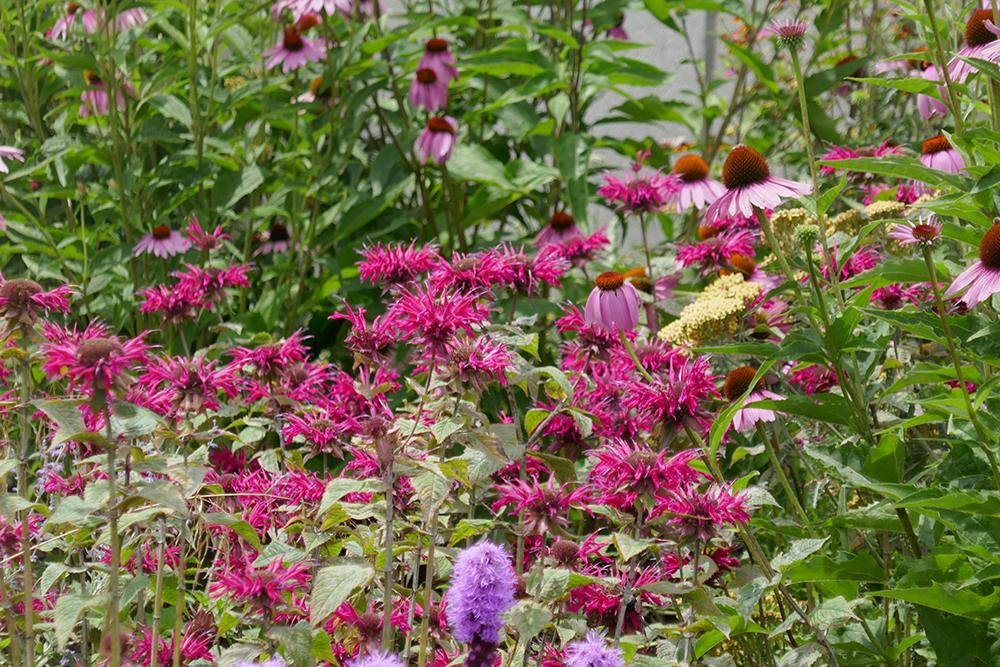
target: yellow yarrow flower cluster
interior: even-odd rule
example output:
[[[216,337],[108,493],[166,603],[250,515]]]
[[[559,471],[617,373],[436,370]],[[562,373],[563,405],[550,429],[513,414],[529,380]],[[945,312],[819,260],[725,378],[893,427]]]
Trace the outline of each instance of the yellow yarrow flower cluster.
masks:
[[[759,283],[747,282],[741,272],[721,276],[696,297],[694,302],[685,307],[677,320],[664,327],[659,333],[660,338],[676,346],[698,345],[732,336],[739,332],[746,307],[762,292],[762,287]]]

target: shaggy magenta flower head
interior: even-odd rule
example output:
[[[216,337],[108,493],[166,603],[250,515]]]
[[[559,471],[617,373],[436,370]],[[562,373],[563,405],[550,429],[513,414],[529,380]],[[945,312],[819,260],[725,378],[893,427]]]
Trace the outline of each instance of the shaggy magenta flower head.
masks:
[[[24,162],[25,158],[23,150],[10,146],[0,145],[0,173],[9,173],[9,168],[3,159],[12,159],[20,162]]]
[[[626,213],[643,214],[662,210],[670,200],[670,197],[676,186],[674,180],[657,171],[650,174],[640,174],[649,151],[639,153],[632,165],[633,174],[623,179],[611,176],[605,176],[605,184],[598,189],[598,194],[606,199],[608,204],[616,204],[619,210]]]
[[[30,279],[5,279],[0,274],[0,318],[7,320],[9,325],[19,324],[29,326],[37,323],[44,314],[56,312],[69,313],[69,299],[72,289],[69,285],[63,285],[47,292],[40,284]]]
[[[960,57],[974,58],[985,60],[1000,66],[1000,28],[993,23],[993,13],[991,8],[984,8],[974,10],[967,21],[965,32],[965,45],[958,50],[957,54],[948,64],[949,76],[956,82],[964,82],[969,76],[977,71],[976,66],[963,61]]]
[[[689,465],[699,454],[693,450],[687,450],[671,456],[664,450],[654,451],[645,444],[619,439],[613,439],[594,451],[593,455],[597,460],[589,475],[589,481],[596,493],[596,502],[624,510],[632,509],[640,497],[656,497],[668,490],[693,483],[702,475]]]
[[[197,216],[192,216],[189,221],[186,233],[191,243],[198,249],[206,252],[221,246],[222,241],[231,239],[229,234],[224,233],[221,226],[217,226],[213,232],[206,232],[201,226]]]
[[[431,69],[436,73],[437,79],[447,86],[451,81],[459,78],[454,55],[450,52],[448,40],[436,38],[426,41],[425,48],[417,69]]]
[[[630,282],[626,282],[623,274],[615,272],[604,272],[595,278],[595,285],[588,298],[584,312],[585,320],[587,324],[610,331],[633,331],[638,324],[639,306],[639,298],[637,290]]]
[[[411,105],[418,109],[422,109],[429,113],[434,113],[445,108],[448,100],[448,82],[439,78],[436,70],[428,67],[424,67],[417,70],[411,83],[408,98]]]
[[[561,243],[584,236],[583,231],[577,226],[573,216],[564,211],[556,211],[551,217],[548,223],[536,236],[534,241],[535,247],[543,247],[550,244]]]
[[[68,378],[70,390],[79,389],[93,397],[98,393],[117,393],[127,381],[132,380],[128,372],[146,362],[149,347],[144,341],[146,332],[134,338],[125,339],[112,335],[105,325],[91,322],[83,331],[46,325],[42,333],[49,342],[42,345],[45,358],[43,368],[49,379]]]
[[[701,210],[725,193],[725,187],[721,182],[710,178],[708,165],[702,157],[694,154],[687,154],[680,157],[675,164],[671,172],[671,176],[674,180],[674,188],[669,195],[669,200],[681,211],[692,209]]]
[[[447,363],[452,377],[462,384],[482,392],[495,381],[506,386],[506,371],[512,367],[513,357],[504,345],[484,335],[474,339],[459,339],[449,345]]]
[[[281,64],[283,74],[293,71],[311,62],[321,61],[326,55],[326,42],[321,38],[314,40],[308,39],[301,34],[300,28],[295,25],[290,25],[285,28],[282,39],[277,45],[264,52],[263,56],[267,59],[266,68],[270,70]]]
[[[583,236],[571,239],[562,243],[553,244],[561,256],[574,267],[583,267],[595,259],[611,244],[605,233],[605,229],[601,228],[589,236]]]
[[[754,209],[774,209],[788,198],[811,193],[811,186],[771,175],[770,168],[764,156],[753,148],[740,144],[731,150],[723,166],[723,182],[728,190],[707,208],[704,220],[706,224],[712,224],[719,220],[738,216],[751,217],[754,213]]]
[[[554,526],[565,527],[568,522],[568,513],[571,506],[586,502],[589,498],[589,490],[585,487],[571,488],[569,484],[557,485],[553,476],[543,485],[536,480],[530,483],[522,480],[514,480],[509,484],[496,487],[501,496],[492,506],[494,511],[507,506],[512,506],[514,511],[524,517],[525,529],[529,534],[542,535],[549,533]]]
[[[348,321],[351,326],[351,330],[344,340],[344,345],[360,359],[376,365],[386,365],[391,359],[397,335],[395,326],[387,319],[381,316],[375,317],[370,325],[366,318],[366,309],[360,307],[355,311],[349,304],[345,303],[345,313],[332,313],[328,319],[334,320],[341,319]]]
[[[728,401],[733,402],[740,398],[751,386],[757,370],[750,366],[744,366],[733,370],[727,374],[723,387],[723,394]],[[776,415],[774,411],[764,408],[742,407],[733,415],[731,426],[740,432],[745,432],[754,428],[757,423],[775,421]],[[744,402],[743,406],[749,406],[755,402],[767,399],[781,400],[781,396],[765,388],[756,385],[751,391]]]
[[[699,226],[699,238],[703,237],[703,230],[710,230],[711,234],[706,234],[700,242],[692,244],[682,244],[677,246],[677,259],[685,268],[696,264],[702,273],[707,275],[727,265],[731,257],[738,255],[752,258],[755,253],[755,246],[756,238],[753,232],[747,229],[725,230],[721,231],[713,227]]]
[[[838,260],[839,247],[835,245],[830,248],[830,258],[833,268],[838,271],[839,280],[843,281],[876,267],[882,259],[881,253],[872,245],[867,245],[857,248],[854,252],[842,265]],[[819,271],[825,280],[829,280],[831,275],[831,265],[823,261]],[[814,251],[818,254],[822,251],[818,243]]]
[[[155,407],[163,406],[157,411],[163,414],[173,414],[179,417],[190,414],[196,414],[208,410],[217,410],[221,407],[218,399],[219,393],[224,393],[230,398],[235,397],[237,392],[236,379],[230,366],[219,368],[216,360],[208,360],[202,356],[192,358],[167,356],[152,358],[137,383],[144,393],[146,403]]]
[[[885,156],[902,154],[902,147],[893,145],[887,139],[880,144],[876,146],[866,146],[854,149],[849,147],[830,144],[827,152],[817,158],[822,161],[833,161],[857,158],[870,157],[878,158]],[[833,166],[824,165],[820,167],[820,172],[826,176],[835,173],[839,170]],[[867,179],[868,175],[862,173],[861,178]]]
[[[945,293],[946,298],[953,296],[966,291],[958,301],[970,309],[1000,291],[1000,219],[997,219],[980,241],[979,260],[964,271],[956,278]]]
[[[704,410],[702,405],[708,398],[718,396],[708,360],[705,356],[689,359],[679,355],[669,360],[669,365],[653,374],[655,384],[640,378],[631,378],[622,382],[623,394],[621,400],[624,407],[638,411],[636,418],[640,427],[649,431],[662,426],[670,429],[688,426],[700,428],[704,421]]]
[[[402,661],[395,655],[388,652],[376,651],[372,651],[351,660],[347,663],[348,667],[404,667]]]
[[[749,515],[745,509],[746,495],[739,493],[734,493],[729,485],[714,483],[704,490],[692,486],[668,492],[654,512],[655,515],[672,514],[669,523],[675,527],[682,538],[687,539],[695,538],[702,543],[710,541],[723,527],[741,525],[749,522]]]
[[[482,293],[487,294],[499,283],[505,282],[509,278],[510,270],[505,263],[502,255],[493,248],[479,252],[466,254],[457,252],[453,253],[451,261],[441,259],[431,272],[431,284],[436,289],[451,289],[461,292]]]
[[[887,234],[902,246],[912,245],[927,246],[933,246],[941,235],[942,224],[934,216],[930,215],[917,220],[894,224]]]
[[[621,649],[613,646],[608,646],[604,636],[600,631],[592,630],[587,633],[585,639],[572,642],[568,645],[566,650],[565,667],[624,667],[625,663]]]
[[[389,315],[401,331],[404,339],[411,340],[423,348],[424,353],[434,358],[445,358],[457,332],[463,331],[470,336],[474,336],[474,328],[488,320],[488,310],[478,299],[476,295],[445,290],[434,292],[419,285],[402,291],[397,300],[390,306]]]
[[[485,540],[461,551],[456,558],[447,597],[448,602],[447,615],[456,641],[469,644],[469,652],[466,667],[491,667],[500,639],[500,633],[504,624],[502,615],[514,605],[515,575],[508,552],[500,546]]]
[[[450,158],[455,143],[458,124],[456,120],[449,116],[433,116],[428,119],[426,126],[415,141],[414,148],[422,164],[426,164],[428,160],[437,165],[444,165]]]
[[[135,247],[135,255],[149,253],[164,259],[185,252],[190,246],[190,242],[180,231],[174,230],[166,225],[157,225],[148,233],[141,238]]]
[[[533,295],[542,283],[555,287],[561,287],[561,278],[570,268],[569,262],[564,258],[559,248],[551,245],[543,247],[533,255],[527,252],[523,246],[519,247],[504,243],[497,249],[505,270],[501,281],[516,291],[529,295]]]
[[[924,94],[917,94],[917,100],[918,112],[922,119],[926,121],[946,117],[948,113],[948,108],[942,100],[946,98],[947,92],[941,85],[937,88],[940,99]],[[932,64],[924,69],[921,76],[926,80],[931,81],[939,81],[941,78],[937,66]]]
[[[360,280],[376,284],[381,284],[387,288],[398,288],[411,282],[419,275],[429,271],[441,260],[435,247],[431,245],[416,247],[416,241],[411,241],[410,245],[398,244],[385,244],[377,243],[373,246],[365,246],[359,253],[363,259],[358,262]]]
[[[951,173],[965,173],[965,163],[961,155],[951,144],[947,137],[943,135],[938,135],[926,140],[922,143],[920,161],[927,167]]]

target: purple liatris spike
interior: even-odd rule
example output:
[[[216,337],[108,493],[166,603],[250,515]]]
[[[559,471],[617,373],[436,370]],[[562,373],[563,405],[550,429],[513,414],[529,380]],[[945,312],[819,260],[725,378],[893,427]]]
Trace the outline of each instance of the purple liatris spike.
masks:
[[[513,606],[515,578],[508,553],[501,547],[488,541],[483,541],[460,552],[455,563],[448,600],[448,616],[451,621],[455,639],[470,644],[466,667],[477,667],[491,664],[492,658],[500,639],[500,631],[503,626],[502,614]]]
[[[373,651],[352,660],[348,663],[349,667],[403,667],[402,661],[395,655],[389,652]]]
[[[624,667],[624,662],[621,650],[617,648],[607,646],[603,635],[597,631],[592,631],[587,634],[585,639],[573,642],[567,646],[565,663],[566,667]]]

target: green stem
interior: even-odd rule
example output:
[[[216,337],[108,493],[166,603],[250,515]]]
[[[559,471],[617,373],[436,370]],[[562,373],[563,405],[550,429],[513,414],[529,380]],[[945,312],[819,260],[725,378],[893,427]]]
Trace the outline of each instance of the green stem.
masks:
[[[944,55],[945,52],[937,25],[936,16],[937,9],[936,4],[933,0],[923,0],[933,39],[933,52],[935,59],[935,64],[944,80],[948,96],[948,102],[953,116],[956,133],[960,134],[964,132],[964,123],[961,113],[961,108],[954,85],[947,67],[947,62]]]
[[[390,651],[393,643],[393,627],[392,623],[393,601],[392,589],[393,585],[393,512],[394,508],[393,479],[393,460],[383,461],[385,468],[383,479],[386,505],[385,518],[383,584],[383,614],[382,645],[383,651]]]
[[[110,667],[121,667],[121,654],[119,607],[120,600],[119,574],[121,566],[121,545],[118,527],[117,482],[116,460],[117,448],[111,428],[111,406],[106,409],[107,467],[109,494],[108,520],[111,543],[109,588],[110,596],[109,610],[110,622]]]
[[[156,554],[157,560],[154,587],[153,611],[151,632],[153,648],[150,657],[150,667],[158,667],[159,659],[158,643],[160,634],[160,629],[165,552],[165,525],[161,518],[157,536],[157,550]]]
[[[23,566],[24,638],[24,647],[23,664],[27,667],[33,667],[35,662],[34,609],[34,588],[33,565],[31,557],[31,533],[29,529],[30,507],[21,513],[22,562]],[[22,499],[31,502],[31,490],[28,475],[28,463],[32,432],[31,419],[31,384],[30,355],[25,347],[21,368],[21,398],[18,464],[18,492]],[[27,347],[29,330],[26,326],[22,328],[22,341]],[[13,635],[13,627],[8,627],[9,632]]]
[[[619,337],[622,343],[630,357],[636,369],[644,379],[651,383],[657,382],[644,367],[638,358],[631,343],[628,339],[624,330],[619,329]]]
[[[810,524],[808,516],[800,502],[798,496],[784,471],[779,458],[776,444],[769,435],[763,423],[759,422],[755,425],[757,432],[764,445],[773,471],[778,478],[797,518],[803,526],[808,528]]]

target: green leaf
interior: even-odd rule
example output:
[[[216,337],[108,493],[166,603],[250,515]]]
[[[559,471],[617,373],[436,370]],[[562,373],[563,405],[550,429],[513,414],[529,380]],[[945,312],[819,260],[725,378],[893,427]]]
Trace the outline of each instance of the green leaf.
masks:
[[[54,526],[64,524],[74,527],[96,526],[104,520],[97,513],[102,507],[102,503],[97,502],[74,495],[70,495],[64,498],[48,518],[47,525]]]
[[[339,606],[355,591],[367,585],[374,576],[374,571],[369,565],[361,563],[344,563],[322,568],[315,574],[313,589],[310,598],[310,624],[315,627],[321,624],[334,613]]]
[[[628,562],[654,545],[653,540],[637,539],[623,533],[618,532],[613,535],[613,541],[623,561]]]
[[[250,165],[239,171],[226,171],[219,176],[215,184],[212,195],[214,208],[221,209],[230,209],[244,197],[250,194],[263,184],[265,178],[260,168],[255,165]]]
[[[161,93],[150,98],[150,102],[164,117],[175,120],[179,122],[186,127],[190,128],[192,124],[192,117],[187,105],[175,96],[167,93]]]
[[[752,407],[764,408],[787,414],[795,415],[830,423],[850,425],[852,415],[851,406],[845,398],[837,394],[819,394],[790,396],[780,400],[774,399],[767,399],[752,403]]]
[[[262,548],[259,538],[254,528],[246,521],[224,513],[207,513],[201,515],[201,519],[206,523],[212,525],[221,525],[229,528],[241,537],[258,551]]]
[[[83,613],[89,609],[105,607],[108,603],[108,596],[104,594],[85,594],[71,592],[60,595],[56,601],[52,616],[55,636],[57,644],[60,650],[64,649],[71,637],[73,630]]]
[[[848,170],[904,179],[913,179],[940,189],[951,190],[958,190],[963,188],[963,178],[957,175],[944,172],[926,167],[916,158],[898,156],[885,156],[877,158],[852,158],[840,160],[820,160],[819,164]]]
[[[967,589],[962,589],[952,583],[934,583],[929,586],[905,588],[901,587],[887,590],[874,591],[866,594],[875,597],[883,597],[910,602],[978,621],[991,621],[1000,616],[1000,589],[994,588],[990,594],[984,596]]]
[[[808,557],[805,561],[794,564],[787,568],[784,574],[788,581],[793,583],[854,581],[861,582],[869,581],[874,582],[880,582],[885,580],[885,573],[883,569],[868,552],[863,552],[856,555],[850,556],[845,560],[835,560],[828,556],[819,554]]]
[[[504,165],[485,148],[477,144],[465,144],[459,143],[455,147],[447,165],[448,175],[458,181],[469,181],[483,183],[495,186],[504,190],[514,190],[518,189],[507,179]]]
[[[268,637],[276,640],[281,647],[283,656],[295,667],[311,667],[313,660],[313,638],[309,626],[303,622],[294,626],[274,625],[268,632]]]
[[[456,526],[449,539],[449,546],[454,546],[466,540],[485,534],[491,530],[495,524],[495,521],[491,519],[462,519]]]
[[[869,452],[863,471],[867,475],[879,481],[897,483],[902,481],[903,468],[905,461],[905,447],[902,440],[896,434],[886,433],[880,439],[878,445]]]
[[[519,640],[526,643],[539,634],[552,618],[552,612],[546,607],[531,600],[521,600],[511,609],[505,615],[508,624],[517,631]]]
[[[771,564],[774,569],[783,573],[790,566],[802,561],[823,547],[830,538],[826,537],[824,538],[807,538],[792,541],[788,549],[777,556],[773,559]]]
[[[138,492],[139,496],[148,500],[159,506],[166,508],[180,516],[186,516],[188,513],[188,507],[179,487],[167,481],[160,480],[150,483],[141,487]]]
[[[350,493],[367,492],[372,492],[381,490],[382,484],[376,480],[360,480],[349,478],[340,478],[330,481],[326,487],[320,505],[317,516],[322,517],[333,505]]]

